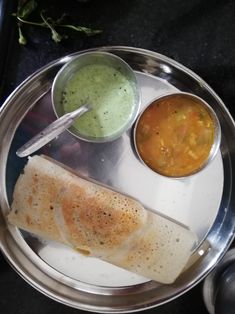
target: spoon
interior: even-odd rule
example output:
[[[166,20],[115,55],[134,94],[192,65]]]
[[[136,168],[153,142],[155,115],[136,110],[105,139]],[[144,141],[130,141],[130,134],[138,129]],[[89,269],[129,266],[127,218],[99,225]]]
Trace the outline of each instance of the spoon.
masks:
[[[68,128],[73,124],[74,120],[82,115],[86,112],[92,109],[92,106],[90,104],[86,104],[81,106],[77,109],[64,115],[58,119],[53,122],[38,134],[31,139],[16,151],[16,155],[19,157],[25,157],[31,154],[45,145]]]

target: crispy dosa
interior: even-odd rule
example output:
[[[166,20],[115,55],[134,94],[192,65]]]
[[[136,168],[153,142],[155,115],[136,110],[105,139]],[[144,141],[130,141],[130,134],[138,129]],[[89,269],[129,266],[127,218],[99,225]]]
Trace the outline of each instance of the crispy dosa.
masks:
[[[14,190],[12,207],[8,217],[10,223],[36,235],[66,244],[77,250],[90,256],[96,257],[133,272],[162,283],[173,283],[185,266],[191,254],[197,239],[195,234],[188,229],[173,221],[147,210],[137,201],[132,198],[112,190],[99,184],[83,178],[53,161],[43,156],[30,157],[23,173],[19,176]]]

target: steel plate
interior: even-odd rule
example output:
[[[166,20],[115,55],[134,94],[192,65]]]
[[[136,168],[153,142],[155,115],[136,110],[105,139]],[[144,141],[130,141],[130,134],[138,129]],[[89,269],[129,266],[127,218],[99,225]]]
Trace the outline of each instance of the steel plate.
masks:
[[[234,149],[235,131],[233,119],[215,92],[197,75],[183,66],[164,56],[147,50],[125,47],[104,47],[98,49],[113,53],[121,57],[135,70],[142,95],[142,108],[156,96],[180,90],[196,94],[208,102],[218,115],[221,124],[222,134],[221,148],[215,159],[201,172],[190,177],[182,179],[170,179],[154,173],[142,164],[134,151],[132,129],[128,130],[121,138],[109,143],[90,143],[79,140],[69,133],[65,132],[38,152],[50,156],[71,167],[83,175],[101,182],[138,199],[147,207],[169,216],[190,227],[198,236],[200,244],[196,249],[184,273],[171,285],[161,285],[94,258],[85,257],[62,245],[37,238],[8,224],[5,218],[12,200],[12,193],[15,182],[26,162],[26,158],[22,159],[18,158],[15,153],[20,146],[55,119],[51,104],[50,91],[53,79],[63,64],[79,53],[71,55],[51,63],[32,75],[11,94],[2,107],[0,113],[0,234],[0,247],[9,262],[21,276],[39,291],[56,300],[73,307],[96,312],[131,312],[153,307],[173,299],[190,289],[208,273],[224,255],[233,238],[235,225],[233,184],[234,166]]]

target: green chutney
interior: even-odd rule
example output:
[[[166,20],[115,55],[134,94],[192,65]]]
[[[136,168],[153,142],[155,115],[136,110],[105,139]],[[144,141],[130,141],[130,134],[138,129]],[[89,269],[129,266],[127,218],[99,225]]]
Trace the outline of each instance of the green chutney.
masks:
[[[74,122],[73,127],[82,135],[90,137],[108,137],[118,133],[118,131],[122,130],[129,121],[133,113],[135,104],[135,96],[133,83],[129,81],[127,77],[118,70],[108,65],[100,64],[91,64],[83,67],[69,78],[62,94],[62,102],[65,113],[70,112],[76,109],[83,104],[88,103],[92,105],[92,110],[84,114]]]

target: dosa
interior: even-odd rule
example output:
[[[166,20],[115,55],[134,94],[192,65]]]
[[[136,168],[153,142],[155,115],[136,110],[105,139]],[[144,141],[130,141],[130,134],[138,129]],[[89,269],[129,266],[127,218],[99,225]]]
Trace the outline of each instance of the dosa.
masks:
[[[36,235],[66,244],[84,254],[101,259],[130,271],[162,283],[172,283],[182,271],[188,260],[197,239],[195,234],[188,229],[166,218],[147,210],[136,200],[99,184],[83,178],[66,168],[61,166],[57,162],[42,156],[29,157],[23,173],[19,176],[14,189],[12,207],[8,217],[10,223]]]

